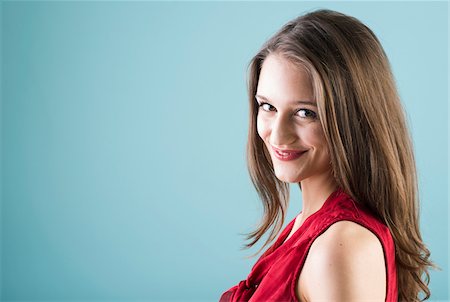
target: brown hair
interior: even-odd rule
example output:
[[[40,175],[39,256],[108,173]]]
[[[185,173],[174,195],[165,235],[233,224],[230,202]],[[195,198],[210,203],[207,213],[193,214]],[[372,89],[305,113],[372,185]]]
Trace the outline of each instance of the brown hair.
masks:
[[[262,63],[269,54],[277,54],[295,64],[306,68],[312,81],[320,119],[330,152],[333,175],[338,185],[355,200],[370,208],[389,228],[395,243],[399,301],[417,301],[421,292],[426,300],[430,297],[428,267],[434,266],[429,259],[430,253],[422,240],[419,228],[418,185],[413,146],[404,110],[401,103],[388,59],[378,39],[370,29],[357,19],[332,10],[317,10],[296,18],[285,25],[265,43],[249,64],[248,88],[250,109],[247,154],[248,169],[253,183],[263,203],[264,213],[261,223],[255,231],[248,233],[246,239],[253,239],[243,247],[250,248],[273,226],[266,241],[256,254],[276,238],[282,227],[289,202],[289,184],[279,180],[275,175],[268,151],[257,132],[257,119],[258,107],[255,98]]]

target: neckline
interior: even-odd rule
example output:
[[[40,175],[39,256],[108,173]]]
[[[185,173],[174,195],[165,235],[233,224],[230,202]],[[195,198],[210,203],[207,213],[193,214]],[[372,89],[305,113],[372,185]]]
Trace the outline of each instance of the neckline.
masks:
[[[324,210],[332,200],[334,200],[337,195],[342,191],[340,187],[337,187],[327,198],[322,205],[317,211],[313,213],[305,219],[300,227],[292,234],[290,238],[286,240],[293,228],[295,223],[295,221],[298,215],[289,223],[287,227],[286,232],[280,239],[281,239],[277,247],[274,252],[280,249],[281,248],[282,249],[290,244],[294,238],[298,236],[298,234],[302,233],[303,229],[307,226],[307,222],[312,218],[316,216]],[[302,211],[298,214],[300,215],[303,211]]]

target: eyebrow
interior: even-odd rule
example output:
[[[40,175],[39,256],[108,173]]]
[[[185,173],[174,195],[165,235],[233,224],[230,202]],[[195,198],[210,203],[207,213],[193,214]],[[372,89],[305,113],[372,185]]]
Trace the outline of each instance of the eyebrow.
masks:
[[[294,101],[293,103],[298,104],[304,104],[313,106],[317,107],[316,102],[308,100],[296,100],[298,101]],[[261,99],[262,99],[268,102],[270,102],[271,101],[267,98],[263,96],[257,94],[257,95],[254,96]]]

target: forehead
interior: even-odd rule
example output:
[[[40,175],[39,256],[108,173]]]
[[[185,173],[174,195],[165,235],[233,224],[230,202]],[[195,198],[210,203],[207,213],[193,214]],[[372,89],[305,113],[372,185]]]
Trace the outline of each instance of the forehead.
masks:
[[[290,61],[277,54],[270,54],[264,61],[262,65],[259,77],[257,91],[257,95],[261,95],[269,99],[289,101],[291,100],[306,99],[312,100],[314,95],[313,92],[312,82],[306,68],[293,63]]]

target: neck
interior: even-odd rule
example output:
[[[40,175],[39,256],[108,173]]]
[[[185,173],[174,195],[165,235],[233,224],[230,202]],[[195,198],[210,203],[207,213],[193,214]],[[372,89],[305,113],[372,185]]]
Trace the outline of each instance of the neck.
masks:
[[[329,196],[336,190],[338,186],[331,173],[331,171],[318,175],[313,178],[309,178],[301,181],[301,190],[303,203],[302,216],[303,220],[321,208],[324,203]]]

